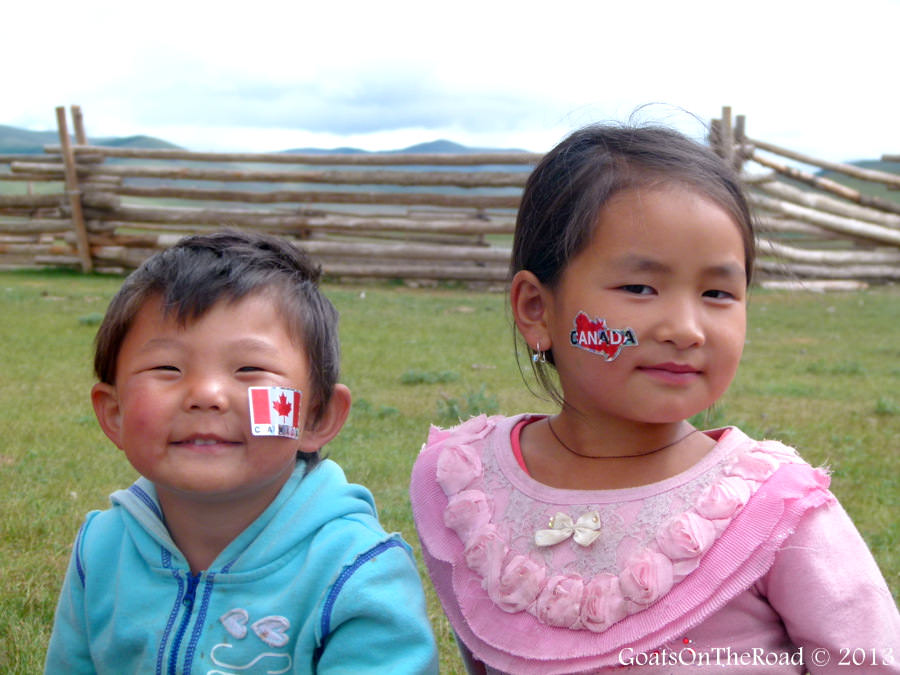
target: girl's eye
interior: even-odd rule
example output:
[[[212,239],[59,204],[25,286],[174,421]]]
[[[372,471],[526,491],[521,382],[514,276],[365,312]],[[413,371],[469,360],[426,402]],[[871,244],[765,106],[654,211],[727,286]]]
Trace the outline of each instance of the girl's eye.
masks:
[[[243,366],[237,369],[239,373],[245,373],[260,372],[266,369],[256,366]]]
[[[647,285],[641,284],[628,284],[618,287],[625,292],[640,295],[649,295],[655,292],[653,288]]]
[[[720,290],[708,290],[703,293],[703,297],[707,297],[718,300],[727,300],[734,299],[734,295],[726,291]]]
[[[151,368],[151,370],[163,371],[174,372],[179,372],[179,369],[177,367],[170,365],[162,365]]]

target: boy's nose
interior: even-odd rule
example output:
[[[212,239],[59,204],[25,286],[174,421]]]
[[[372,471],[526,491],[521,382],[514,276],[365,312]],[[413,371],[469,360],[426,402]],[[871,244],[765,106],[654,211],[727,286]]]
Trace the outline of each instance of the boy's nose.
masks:
[[[189,383],[189,387],[185,399],[185,407],[192,410],[204,410],[223,411],[229,407],[229,400],[224,382],[220,378],[212,377],[193,377]]]

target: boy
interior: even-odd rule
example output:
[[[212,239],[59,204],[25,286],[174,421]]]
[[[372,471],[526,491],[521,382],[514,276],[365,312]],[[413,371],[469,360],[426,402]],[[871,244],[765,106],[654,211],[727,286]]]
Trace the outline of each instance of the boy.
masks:
[[[142,476],[134,485],[111,495],[112,509],[89,514],[77,537],[58,605],[45,668],[48,674],[105,673],[437,673],[437,656],[413,556],[399,535],[387,535],[378,523],[370,492],[347,482],[339,466],[317,454],[340,430],[350,410],[350,391],[337,381],[339,365],[337,312],[317,287],[319,271],[302,252],[282,240],[262,235],[227,232],[189,238],[149,259],[127,279],[111,303],[97,336],[92,401],[100,426]]]

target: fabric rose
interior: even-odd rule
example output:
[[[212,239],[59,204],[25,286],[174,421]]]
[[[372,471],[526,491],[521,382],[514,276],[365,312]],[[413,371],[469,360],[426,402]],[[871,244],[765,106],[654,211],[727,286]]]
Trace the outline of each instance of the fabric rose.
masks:
[[[649,605],[670,590],[673,584],[673,570],[672,563],[665,555],[646,548],[632,556],[619,576],[620,587],[624,596],[628,599],[640,605]]]
[[[822,467],[814,468],[813,477],[816,484],[821,488],[826,490],[829,488],[831,480],[828,470]],[[832,503],[830,499],[828,503]]]
[[[491,505],[490,498],[483,492],[479,490],[465,490],[451,496],[443,515],[444,522],[447,527],[454,530],[464,545],[468,542],[474,532],[490,522],[491,514]]]
[[[728,473],[733,476],[737,476],[759,482],[765,481],[775,470],[779,464],[777,460],[765,452],[755,451],[751,451],[743,454],[734,461]]]
[[[436,479],[447,496],[451,496],[465,489],[477,478],[482,477],[483,467],[480,457],[473,447],[464,444],[448,446],[441,451],[436,464]]]
[[[580,620],[583,627],[594,632],[602,632],[627,615],[627,610],[620,586],[620,582],[617,576],[606,573],[601,573],[589,581],[583,592],[580,613]]]
[[[537,599],[534,608],[534,613],[541,622],[548,625],[566,628],[576,628],[579,621],[581,604],[584,588],[584,582],[579,576],[571,575],[557,575],[549,578]]]
[[[695,506],[697,512],[705,518],[715,520],[729,518],[748,501],[751,493],[750,487],[745,480],[736,476],[727,476],[709,485],[701,494]]]
[[[795,449],[780,442],[771,440],[763,442],[767,453],[773,456],[782,463],[796,463],[801,461]]]
[[[657,543],[662,553],[674,560],[699,557],[708,550],[715,540],[716,534],[714,524],[709,520],[692,511],[681,514],[670,520],[657,534]]]
[[[544,566],[522,555],[513,556],[503,569],[498,579],[488,587],[488,594],[497,606],[504,611],[511,613],[519,612],[529,607],[536,599],[543,587],[546,576],[546,570]]]
[[[453,428],[447,429],[431,426],[428,437],[427,446],[437,451],[441,450],[448,445],[468,444],[485,437],[496,424],[500,416],[488,417],[483,414],[471,418]]]
[[[489,524],[474,532],[464,549],[464,555],[467,567],[484,579],[484,586],[487,587],[498,580],[502,564],[508,552],[508,547],[493,524]]]

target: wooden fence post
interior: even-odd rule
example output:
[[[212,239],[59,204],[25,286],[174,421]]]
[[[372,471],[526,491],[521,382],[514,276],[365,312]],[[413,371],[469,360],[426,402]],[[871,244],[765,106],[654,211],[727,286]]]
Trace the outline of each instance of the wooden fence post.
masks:
[[[73,130],[75,134],[76,144],[81,145],[87,145],[87,138],[84,127],[82,111],[79,105],[72,105],[70,108],[73,124]]]
[[[65,106],[58,106],[56,110],[58,129],[64,166],[66,190],[72,213],[72,223],[75,234],[78,252],[83,272],[92,272],[93,266],[89,243],[83,215],[74,154],[71,146],[67,127]]]
[[[733,168],[739,173],[741,172],[745,158],[746,159],[744,150],[746,118],[743,114],[735,116],[735,121],[733,141],[735,146]]]
[[[720,139],[721,155],[728,165],[733,167],[734,157],[734,133],[732,123],[732,111],[730,106],[723,106],[722,113],[720,131]]]

